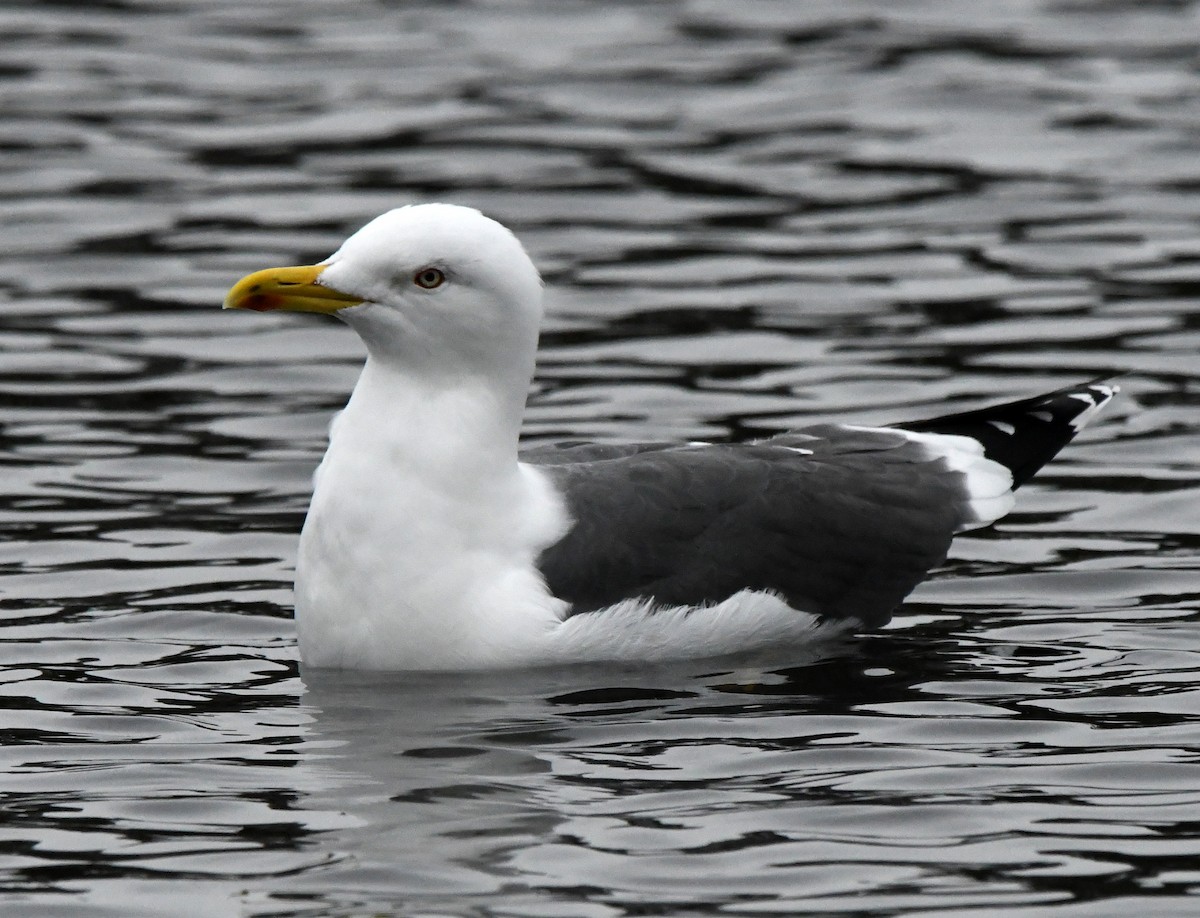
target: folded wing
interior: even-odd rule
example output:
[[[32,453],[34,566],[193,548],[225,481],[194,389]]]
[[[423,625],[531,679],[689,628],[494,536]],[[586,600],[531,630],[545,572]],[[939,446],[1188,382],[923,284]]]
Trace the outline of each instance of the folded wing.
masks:
[[[539,557],[539,567],[552,593],[571,603],[571,615],[597,610],[632,597],[651,599],[664,606],[716,604],[743,589],[775,591],[795,608],[825,617],[853,618],[868,626],[881,625],[909,592],[944,559],[954,533],[990,523],[1012,508],[1012,491],[1072,438],[1084,421],[1112,397],[1114,387],[1090,384],[989,409],[879,429],[820,425],[754,444],[676,446],[667,444],[591,445],[545,448],[526,453],[522,459],[543,469],[563,495],[573,520],[572,529]]]

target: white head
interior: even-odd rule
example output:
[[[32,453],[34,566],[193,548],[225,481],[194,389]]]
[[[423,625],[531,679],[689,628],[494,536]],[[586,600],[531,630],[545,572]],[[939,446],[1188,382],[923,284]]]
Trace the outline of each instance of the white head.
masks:
[[[538,273],[517,239],[504,226],[472,209],[443,203],[405,206],[380,215],[346,240],[334,255],[314,266],[262,270],[243,279],[228,293],[226,308],[321,312],[340,316],[360,334],[373,360],[427,376],[449,373],[494,376],[504,370],[530,377],[542,310],[542,287]]]

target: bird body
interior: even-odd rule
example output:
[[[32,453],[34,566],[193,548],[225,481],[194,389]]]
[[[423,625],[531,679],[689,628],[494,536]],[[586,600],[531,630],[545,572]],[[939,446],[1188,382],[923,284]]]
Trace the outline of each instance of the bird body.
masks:
[[[821,424],[753,444],[653,444],[544,447],[519,454],[520,431],[542,314],[540,278],[515,236],[477,211],[448,205],[420,205],[391,211],[365,226],[321,265],[260,271],[236,284],[225,305],[258,310],[288,309],[336,314],[358,331],[369,357],[348,404],[333,425],[301,537],[296,571],[296,614],[302,659],[309,666],[401,670],[486,668],[604,660],[657,661],[802,645],[822,635],[884,623],[910,590],[944,559],[954,533],[989,524],[1012,508],[1014,488],[1063,446],[1116,390],[1097,382],[996,408],[882,429]]]

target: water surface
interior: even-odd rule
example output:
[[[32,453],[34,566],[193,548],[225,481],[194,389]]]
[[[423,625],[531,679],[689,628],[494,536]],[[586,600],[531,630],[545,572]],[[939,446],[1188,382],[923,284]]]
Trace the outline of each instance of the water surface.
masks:
[[[1200,189],[1196,3],[998,1],[969,12],[947,0],[894,3],[442,3],[63,0],[0,5],[0,247],[0,460],[6,468],[0,542],[0,911],[32,916],[605,915],[1193,915],[1200,890],[1200,747],[1199,377]],[[327,676],[298,671],[289,590],[296,539],[328,421],[352,387],[363,351],[348,329],[316,317],[219,313],[225,288],[247,270],[319,259],[376,212],[422,199],[476,205],[517,230],[548,280],[550,313],[526,438],[751,438],[829,416],[883,423],[1124,372],[1122,399],[1030,487],[1003,524],[958,540],[947,568],[918,590],[887,630],[781,665],[590,668],[468,676]]]

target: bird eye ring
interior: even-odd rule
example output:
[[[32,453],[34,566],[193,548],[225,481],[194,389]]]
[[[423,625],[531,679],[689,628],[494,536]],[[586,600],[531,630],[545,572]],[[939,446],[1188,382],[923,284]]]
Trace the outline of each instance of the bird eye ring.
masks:
[[[426,267],[415,273],[413,277],[413,283],[419,287],[426,289],[434,289],[442,285],[446,279],[445,273],[441,270],[435,267]]]

